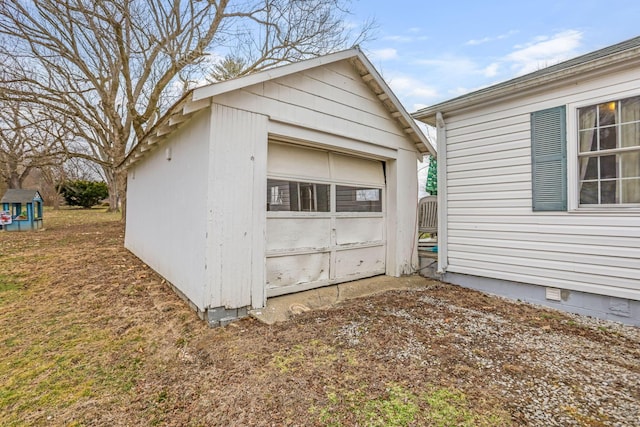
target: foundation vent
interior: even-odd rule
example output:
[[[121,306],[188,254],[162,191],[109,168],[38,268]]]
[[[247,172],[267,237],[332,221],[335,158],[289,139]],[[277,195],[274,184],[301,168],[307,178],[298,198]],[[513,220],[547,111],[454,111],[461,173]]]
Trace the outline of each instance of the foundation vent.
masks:
[[[561,290],[557,288],[553,288],[547,287],[545,292],[545,296],[547,300],[557,301],[561,301]]]

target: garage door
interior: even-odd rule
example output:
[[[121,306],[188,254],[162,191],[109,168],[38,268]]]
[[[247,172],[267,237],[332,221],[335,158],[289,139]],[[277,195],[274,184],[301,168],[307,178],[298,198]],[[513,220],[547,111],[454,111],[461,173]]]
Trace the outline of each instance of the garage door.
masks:
[[[336,153],[270,141],[268,155],[267,205],[267,252],[266,261],[268,297],[289,293],[385,273],[385,262],[384,171],[383,162]]]

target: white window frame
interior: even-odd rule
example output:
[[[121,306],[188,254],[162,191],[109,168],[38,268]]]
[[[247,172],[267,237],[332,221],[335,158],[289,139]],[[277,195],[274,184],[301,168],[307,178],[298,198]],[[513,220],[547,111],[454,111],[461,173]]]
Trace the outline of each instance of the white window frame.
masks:
[[[581,213],[595,213],[627,214],[637,215],[640,211],[640,204],[599,205],[581,206],[579,204],[580,192],[579,188],[580,184],[578,175],[579,165],[578,151],[579,139],[578,132],[579,124],[578,109],[598,104],[620,100],[636,96],[640,96],[640,90],[609,94],[581,101],[567,104],[566,112],[567,116],[567,176],[567,206],[568,212]]]
[[[300,182],[304,179],[304,183],[315,184],[324,184],[329,185],[330,196],[329,200],[330,204],[330,208],[328,212],[320,211],[266,211],[268,218],[285,218],[308,217],[386,217],[386,186],[374,184],[366,184],[344,181],[337,181],[316,179],[310,180],[306,178],[297,177],[289,175],[275,174],[269,174],[266,179],[283,180],[295,182]],[[379,189],[382,207],[381,212],[338,212],[336,208],[336,186],[360,187],[367,189]]]

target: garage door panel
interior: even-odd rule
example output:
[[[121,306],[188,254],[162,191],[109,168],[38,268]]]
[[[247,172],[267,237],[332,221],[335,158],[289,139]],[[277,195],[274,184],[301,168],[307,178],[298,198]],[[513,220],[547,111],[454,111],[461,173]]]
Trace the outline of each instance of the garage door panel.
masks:
[[[288,144],[273,143],[269,143],[268,150],[268,157],[267,161],[269,174],[293,176],[326,180],[330,179],[329,157],[327,151],[316,150]]]
[[[328,248],[330,245],[330,240],[331,222],[330,218],[269,218],[267,221],[267,250],[297,249],[312,248]]]
[[[384,241],[384,218],[380,217],[371,217],[369,218],[336,218],[336,243],[339,245],[363,243],[379,241]]]
[[[384,195],[385,183],[383,162],[371,159],[278,142],[270,142],[268,152],[266,249],[267,295],[272,296],[301,291],[385,273],[385,232]]]
[[[383,274],[385,270],[385,246],[374,246],[370,247],[344,250],[338,250],[336,253],[336,279],[342,279],[352,277],[364,277],[368,275]]]
[[[325,281],[329,280],[330,252],[317,253],[298,255],[271,257],[266,259],[267,279],[267,286],[270,288],[292,285],[303,283]]]
[[[375,185],[384,185],[384,174],[380,161],[372,160],[334,153],[331,153],[331,163],[332,167],[331,171],[333,179],[337,181],[363,183]]]

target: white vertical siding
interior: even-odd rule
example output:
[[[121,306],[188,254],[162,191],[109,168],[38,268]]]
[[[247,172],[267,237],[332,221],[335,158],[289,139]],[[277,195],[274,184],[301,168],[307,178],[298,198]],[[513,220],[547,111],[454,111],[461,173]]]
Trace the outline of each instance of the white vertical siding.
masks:
[[[568,121],[575,121],[575,106],[639,94],[640,76],[636,70],[614,73],[597,79],[577,81],[570,85],[541,94],[489,105],[472,112],[447,117],[447,166],[449,261],[448,271],[635,299],[640,299],[640,212],[620,214],[589,212],[560,212],[534,213],[532,209],[530,131],[530,112],[568,104]],[[569,131],[567,138],[568,144],[576,144],[576,136]],[[569,156],[568,162],[577,161]]]
[[[194,117],[188,125],[172,134],[162,146],[149,154],[145,161],[137,163],[129,174],[127,193],[127,208],[125,246],[184,293],[202,311],[206,306],[204,292],[205,286],[205,243],[207,186],[209,118],[208,112],[202,112]],[[171,150],[171,160],[166,159],[167,149]]]
[[[387,274],[395,276],[413,273],[418,262],[417,245],[417,198],[418,192],[416,170],[417,166],[414,151],[398,150],[398,156],[396,160],[387,162],[386,176],[387,180]]]
[[[208,305],[212,307],[223,307],[233,308],[249,306],[260,307],[264,305],[265,261],[266,201],[267,135],[267,116],[213,104],[211,110],[211,148],[209,156],[209,202],[207,207],[209,218],[207,226],[207,243]],[[206,174],[199,178],[205,180]]]

